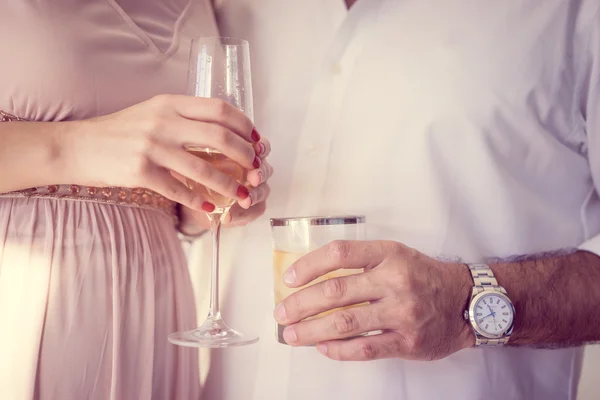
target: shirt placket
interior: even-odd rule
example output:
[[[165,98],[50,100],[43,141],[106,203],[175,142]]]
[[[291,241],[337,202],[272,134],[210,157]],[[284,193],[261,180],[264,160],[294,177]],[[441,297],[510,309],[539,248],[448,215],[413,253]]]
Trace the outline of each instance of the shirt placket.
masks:
[[[330,55],[325,62],[317,83],[311,95],[306,119],[298,141],[297,156],[292,180],[288,205],[288,215],[305,215],[319,212],[319,206],[321,198],[328,176],[328,166],[331,161],[332,144],[337,134],[336,126],[340,118],[343,118],[342,112],[346,89],[350,81],[353,67],[358,60],[364,44],[365,34],[371,19],[356,15],[350,16],[334,40]]]

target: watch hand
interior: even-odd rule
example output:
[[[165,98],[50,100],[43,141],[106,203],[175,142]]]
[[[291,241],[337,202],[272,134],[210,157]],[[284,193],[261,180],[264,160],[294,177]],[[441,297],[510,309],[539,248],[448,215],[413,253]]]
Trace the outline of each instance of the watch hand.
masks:
[[[493,311],[492,319],[493,317],[493,322],[496,329],[498,329],[497,326],[497,324],[495,320],[495,314]]]

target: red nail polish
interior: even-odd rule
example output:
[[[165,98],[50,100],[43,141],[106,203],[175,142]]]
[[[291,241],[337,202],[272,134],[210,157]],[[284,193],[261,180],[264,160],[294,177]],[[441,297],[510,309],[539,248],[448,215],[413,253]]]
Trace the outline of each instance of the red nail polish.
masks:
[[[259,133],[257,132],[256,128],[254,128],[251,134],[251,138],[254,142],[258,142],[259,141],[261,137]]]
[[[249,195],[249,190],[244,186],[239,186],[236,193],[238,197],[242,200],[246,199]]]
[[[211,213],[215,210],[216,206],[209,202],[204,202],[202,205],[202,209],[207,212],[210,213]]]
[[[259,168],[261,164],[261,161],[259,157],[255,157],[253,163],[254,168]]]

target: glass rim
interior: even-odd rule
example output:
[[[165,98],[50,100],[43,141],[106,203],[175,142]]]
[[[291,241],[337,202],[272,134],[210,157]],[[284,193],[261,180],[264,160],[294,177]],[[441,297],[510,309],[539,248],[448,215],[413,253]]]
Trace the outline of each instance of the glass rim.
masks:
[[[341,216],[319,216],[297,217],[275,218],[271,218],[270,221],[271,227],[278,227],[298,225],[322,226],[323,225],[349,225],[365,223],[367,218],[363,215],[343,215]]]
[[[207,41],[211,40],[215,41],[219,41],[221,45],[232,46],[249,46],[248,40],[238,38],[222,36],[201,36],[192,38],[192,45],[193,44],[203,41]]]

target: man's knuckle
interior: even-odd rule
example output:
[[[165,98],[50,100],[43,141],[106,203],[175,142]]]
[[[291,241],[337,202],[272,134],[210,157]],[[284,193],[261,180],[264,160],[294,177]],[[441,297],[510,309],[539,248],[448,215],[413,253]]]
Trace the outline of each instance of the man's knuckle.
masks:
[[[284,307],[286,311],[286,315],[288,319],[294,319],[303,312],[302,304],[296,296],[290,295],[284,302]]]
[[[413,284],[408,270],[404,267],[402,263],[394,263],[394,268],[391,268],[386,271],[386,280],[389,286],[394,290],[399,290],[406,291],[410,293],[412,289]]]
[[[341,240],[331,241],[328,247],[327,253],[330,259],[335,262],[339,263],[343,262],[348,258],[350,251],[350,246],[349,242]]]
[[[356,282],[365,287],[375,287],[379,288],[382,284],[382,280],[381,276],[373,271],[368,271],[355,276]]]
[[[356,316],[353,312],[346,310],[342,310],[334,314],[333,320],[335,331],[339,334],[343,335],[352,333],[356,331],[358,327],[358,322]]]
[[[344,296],[346,291],[346,285],[342,278],[330,278],[332,279],[325,280],[322,285],[323,297],[330,299],[336,299],[340,298]]]
[[[402,290],[406,289],[408,285],[407,280],[407,276],[406,272],[402,269],[397,268],[391,271],[387,271],[385,278],[388,283],[389,287],[394,291],[401,289]]]
[[[364,316],[365,325],[372,328],[370,329],[375,329],[383,326],[388,324],[390,322],[384,318],[384,314],[381,309],[376,309],[375,311],[368,313]]]
[[[359,351],[360,357],[364,360],[373,360],[377,358],[377,351],[376,347],[372,344],[368,342],[364,342],[359,345]]]

